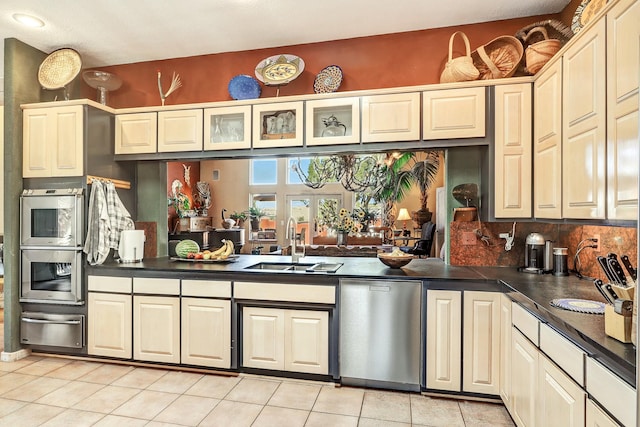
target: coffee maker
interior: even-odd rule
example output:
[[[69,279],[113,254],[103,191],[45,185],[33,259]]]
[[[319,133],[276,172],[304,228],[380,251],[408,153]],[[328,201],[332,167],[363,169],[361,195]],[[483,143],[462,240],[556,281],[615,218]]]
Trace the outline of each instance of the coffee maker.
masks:
[[[544,273],[545,240],[545,238],[539,233],[534,233],[529,234],[526,238],[525,257],[525,263],[524,267],[519,268],[519,271],[536,274],[540,274]]]

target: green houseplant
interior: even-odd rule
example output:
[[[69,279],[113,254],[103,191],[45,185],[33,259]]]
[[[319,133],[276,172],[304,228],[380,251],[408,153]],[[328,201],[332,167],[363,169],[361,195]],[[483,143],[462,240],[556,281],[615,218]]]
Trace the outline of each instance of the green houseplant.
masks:
[[[260,218],[266,216],[266,212],[261,209],[254,204],[253,206],[249,207],[246,213],[250,219],[251,225],[251,230],[259,230],[260,226]]]
[[[411,169],[411,174],[415,183],[420,191],[420,209],[416,211],[412,212],[412,218],[418,227],[422,227],[423,224],[431,220],[432,214],[428,209],[427,205],[428,195],[428,191],[433,184],[438,172],[440,164],[440,157],[438,153],[434,151],[430,151],[425,154],[425,158],[421,160],[416,160]]]
[[[237,226],[242,227],[244,224],[244,222],[247,218],[247,214],[246,212],[242,212],[234,211],[230,216],[231,219],[235,220]]]

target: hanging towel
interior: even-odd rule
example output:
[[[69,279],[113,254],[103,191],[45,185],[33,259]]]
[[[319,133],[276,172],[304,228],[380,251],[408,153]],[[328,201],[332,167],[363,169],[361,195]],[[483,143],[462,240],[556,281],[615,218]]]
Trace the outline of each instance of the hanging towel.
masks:
[[[117,250],[119,245],[120,235],[123,230],[133,230],[135,227],[134,223],[129,213],[122,203],[118,196],[113,182],[106,182],[106,191],[107,209],[110,222],[110,230],[108,242],[109,247]]]
[[[87,261],[92,265],[102,264],[106,259],[109,254],[110,249],[108,244],[108,240],[111,226],[107,208],[107,200],[103,184],[99,180],[94,180],[92,184],[89,205],[87,225],[87,235],[83,251],[87,254]]]

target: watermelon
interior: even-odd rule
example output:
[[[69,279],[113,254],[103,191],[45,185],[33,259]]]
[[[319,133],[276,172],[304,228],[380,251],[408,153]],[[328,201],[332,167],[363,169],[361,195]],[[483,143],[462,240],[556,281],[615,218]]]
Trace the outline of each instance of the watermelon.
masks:
[[[198,243],[192,240],[187,239],[179,242],[175,247],[176,255],[181,258],[187,258],[188,253],[198,253],[200,250]]]

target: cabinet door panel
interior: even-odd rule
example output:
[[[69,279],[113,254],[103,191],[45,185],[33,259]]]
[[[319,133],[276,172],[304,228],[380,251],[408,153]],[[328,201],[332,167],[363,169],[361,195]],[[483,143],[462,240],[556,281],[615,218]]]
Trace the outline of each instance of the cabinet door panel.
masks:
[[[464,291],[464,311],[463,316],[464,320],[463,337],[464,346],[463,377],[463,391],[490,394],[499,394],[499,349],[500,337],[499,333],[500,323],[500,293]]]
[[[83,106],[73,106],[54,112],[55,127],[56,133],[55,153],[53,157],[52,176],[81,176],[83,173],[83,151],[84,147],[83,140]]]
[[[586,34],[582,34],[578,42],[563,54],[563,139],[562,150],[563,166],[562,170],[563,190],[562,197],[563,201],[562,214],[564,218],[591,219],[604,219],[606,206],[606,91],[605,20],[602,20],[588,30]]]
[[[324,374],[328,374],[328,312],[321,311],[287,310],[285,314],[285,336],[284,340],[285,346],[285,370],[291,371]]]
[[[115,127],[115,154],[128,154],[155,153],[157,149],[157,113],[152,112],[150,113],[122,114],[116,116]]]
[[[495,131],[495,213],[496,218],[515,217],[531,217],[532,150],[531,107],[531,84],[518,84],[516,85],[503,85],[495,87],[495,102],[496,106]]]
[[[423,92],[423,140],[460,138],[481,137],[485,136],[485,87],[476,88],[454,89]]]
[[[136,296],[134,298],[134,359],[172,363],[180,363],[180,307],[179,298],[173,297]]]
[[[549,218],[558,219],[562,217],[562,61],[558,60],[540,75],[536,79],[534,86],[534,170],[533,174],[534,216],[538,218]]]
[[[198,298],[182,298],[182,322],[181,363],[188,364],[230,369],[231,363],[231,308],[229,300],[218,300]]]
[[[130,359],[132,355],[132,299],[131,295],[101,293],[88,292],[88,321],[87,346],[89,355],[95,355]]]
[[[539,411],[537,421],[539,425],[548,426],[554,425],[570,427],[581,427],[585,425],[585,405],[586,393],[563,372],[544,356],[539,355],[539,384],[538,405]]]
[[[285,365],[284,360],[284,311],[279,309],[272,309],[253,307],[245,307],[243,310],[243,355],[242,366],[278,370],[284,370]]]
[[[200,109],[196,110],[189,110],[162,112],[158,113],[158,152],[171,152],[194,151],[202,150],[203,146],[203,110]]]
[[[638,96],[640,60],[640,2],[633,0],[625,0],[617,3],[607,14],[607,218],[619,220],[636,220],[638,213],[638,175],[639,155],[638,132],[639,101]]]
[[[461,385],[461,322],[462,296],[459,291],[448,291],[428,290],[427,295],[427,331],[426,356],[427,388],[454,391],[460,391]]]
[[[515,422],[518,427],[530,427],[537,426],[536,414],[537,410],[537,397],[538,389],[537,385],[538,377],[538,349],[522,335],[515,327],[512,331],[512,410],[511,414]]]
[[[500,320],[500,395],[507,410],[511,412],[511,401],[512,397],[511,382],[511,340],[512,328],[511,305],[511,300],[503,293],[500,300],[501,311]]]
[[[23,177],[48,177],[51,169],[48,151],[48,134],[53,131],[53,125],[48,118],[47,109],[40,109],[36,110],[26,110],[23,114]]]
[[[586,427],[619,427],[619,425],[614,421],[599,407],[590,399],[586,399]]]
[[[420,93],[405,93],[401,94],[366,96],[362,97],[362,142],[412,141],[420,139]]]

